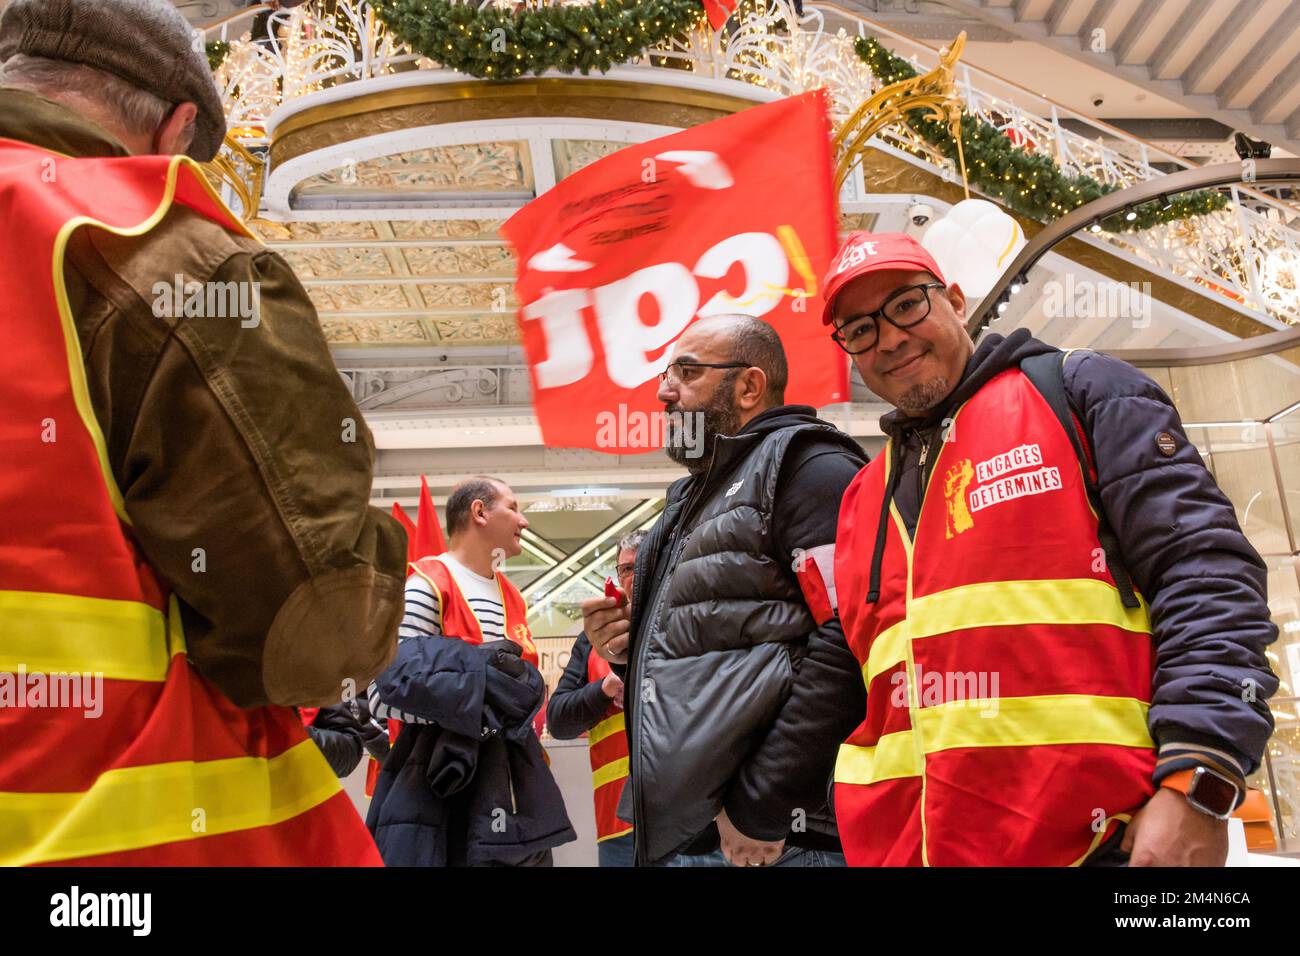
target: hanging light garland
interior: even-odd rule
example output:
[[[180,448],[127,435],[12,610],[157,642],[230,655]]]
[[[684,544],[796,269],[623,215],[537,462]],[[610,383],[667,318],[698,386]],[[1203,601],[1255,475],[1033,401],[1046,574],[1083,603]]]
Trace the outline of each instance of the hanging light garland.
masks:
[[[445,66],[481,79],[507,79],[554,69],[566,73],[602,72],[642,56],[647,50],[684,33],[706,19],[700,0],[602,0],[586,5],[551,4],[538,7],[487,7],[449,0],[371,0],[376,14],[394,35],[417,52]]]
[[[1056,220],[1082,205],[1124,187],[1100,182],[1086,175],[1068,175],[1049,156],[1027,150],[1015,144],[1005,133],[978,117],[963,111],[960,131],[970,182],[1014,212],[1044,223]],[[1212,190],[1200,190],[1148,202],[1102,221],[1101,228],[1111,232],[1132,232],[1217,211],[1228,206],[1227,196]],[[888,50],[873,38],[857,38],[854,49],[882,84],[888,85],[913,78],[920,71],[907,60]],[[956,161],[960,149],[947,124],[926,118],[919,110],[908,113],[907,124],[916,134],[944,155]]]
[[[231,43],[223,41],[210,41],[205,44],[205,50],[210,67],[214,73],[225,60],[231,49]]]

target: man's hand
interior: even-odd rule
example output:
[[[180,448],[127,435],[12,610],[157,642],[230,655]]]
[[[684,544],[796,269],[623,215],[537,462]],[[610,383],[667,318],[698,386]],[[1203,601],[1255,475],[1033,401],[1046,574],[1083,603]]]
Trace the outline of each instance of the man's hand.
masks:
[[[624,709],[624,682],[612,672],[604,677],[601,688],[603,692],[617,708]]]
[[[600,597],[583,601],[584,630],[594,650],[602,657],[611,663],[626,664],[630,626],[630,618],[628,606],[616,607],[616,598]]]
[[[1163,786],[1134,816],[1122,839],[1121,849],[1130,854],[1129,866],[1137,867],[1166,866],[1220,867],[1224,865],[1228,851],[1227,824],[1194,809],[1184,794]]]
[[[749,838],[739,831],[730,821],[724,809],[717,817],[716,821],[721,839],[721,848],[725,858],[732,866],[753,866],[768,865],[775,862],[780,856],[784,847],[784,839],[773,841],[762,841]]]

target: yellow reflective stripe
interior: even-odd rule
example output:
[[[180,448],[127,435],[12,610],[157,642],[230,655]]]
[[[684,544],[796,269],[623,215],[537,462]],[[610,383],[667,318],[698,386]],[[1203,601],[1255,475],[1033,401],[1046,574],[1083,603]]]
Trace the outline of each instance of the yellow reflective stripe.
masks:
[[[1150,748],[1154,746],[1147,724],[1148,704],[1133,698],[1084,695],[1046,695],[1030,697],[954,701],[913,711],[912,720],[923,730],[926,754],[962,747],[1003,747],[1072,744],[1104,744]]]
[[[633,826],[627,825],[626,829],[597,838],[597,843],[623,836],[633,831]]]
[[[601,741],[614,734],[625,730],[625,716],[624,712],[619,713],[599,722],[589,731],[588,738],[589,745],[593,746]]]
[[[1098,579],[1055,579],[994,582],[966,585],[913,599],[907,610],[911,636],[917,638],[977,627],[1035,624],[1104,624],[1139,633],[1151,633],[1145,604],[1135,610],[1123,607],[1116,587]]]
[[[0,865],[10,866],[59,861],[132,850],[277,824],[313,808],[338,792],[340,786],[313,741],[305,740],[274,758],[243,757],[201,762],[183,761],[108,770],[85,793],[26,793],[0,792]]]
[[[162,612],[139,602],[37,592],[0,591],[0,671],[15,672],[20,666],[29,672],[102,674],[105,679],[165,681],[169,663],[165,620]]]
[[[919,639],[971,628],[1036,624],[1103,624],[1138,633],[1151,633],[1145,601],[1138,609],[1125,609],[1114,586],[1098,579],[1050,579],[989,582],[962,586],[911,599],[908,605],[907,618],[882,632],[872,644],[863,672],[865,683],[905,659],[907,638]]]
[[[911,729],[882,735],[876,745],[867,747],[845,744],[840,746],[834,771],[835,783],[858,784],[868,784],[890,779],[920,776],[921,771]]]
[[[629,760],[626,756],[601,766],[593,771],[593,791],[627,776],[629,772]]]
[[[868,686],[875,677],[902,662],[906,659],[908,637],[907,620],[904,619],[890,626],[880,633],[872,643],[868,655],[867,661],[862,668],[864,684]]]
[[[1135,699],[1081,695],[1049,695],[1030,697],[960,701],[912,710],[913,719],[919,723],[925,755],[964,747],[1014,747],[1071,744],[1106,744],[1145,748],[1154,747],[1147,725],[1148,704]],[[922,775],[914,731],[904,730],[882,736],[874,747],[841,744],[833,776],[836,783],[869,784],[891,779]]]

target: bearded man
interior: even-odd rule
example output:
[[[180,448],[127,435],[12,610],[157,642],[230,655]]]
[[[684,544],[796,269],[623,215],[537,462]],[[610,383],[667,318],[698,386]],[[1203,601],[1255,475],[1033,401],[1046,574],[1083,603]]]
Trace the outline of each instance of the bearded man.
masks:
[[[669,487],[664,511],[637,552],[633,586],[637,599],[631,611],[607,597],[584,602],[585,631],[594,649],[624,678],[631,777],[617,815],[634,823],[637,865],[844,865],[827,793],[838,745],[853,726],[845,702],[865,707],[864,686],[835,612],[831,587],[836,523],[841,496],[866,458],[858,444],[804,406],[783,404],[788,367],[780,339],[771,326],[750,316],[728,315],[699,319],[677,340],[658,392],[668,417],[666,451],[691,473]]]

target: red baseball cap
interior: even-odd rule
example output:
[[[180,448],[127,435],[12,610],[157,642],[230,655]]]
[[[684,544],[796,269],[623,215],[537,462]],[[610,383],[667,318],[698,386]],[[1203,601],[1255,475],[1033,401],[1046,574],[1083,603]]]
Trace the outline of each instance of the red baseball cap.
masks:
[[[833,261],[823,283],[823,292],[825,304],[822,320],[824,325],[831,325],[833,298],[849,283],[870,272],[889,269],[911,269],[931,272],[939,282],[947,283],[935,259],[915,238],[903,233],[874,233],[867,231],[854,231],[848,235]]]

